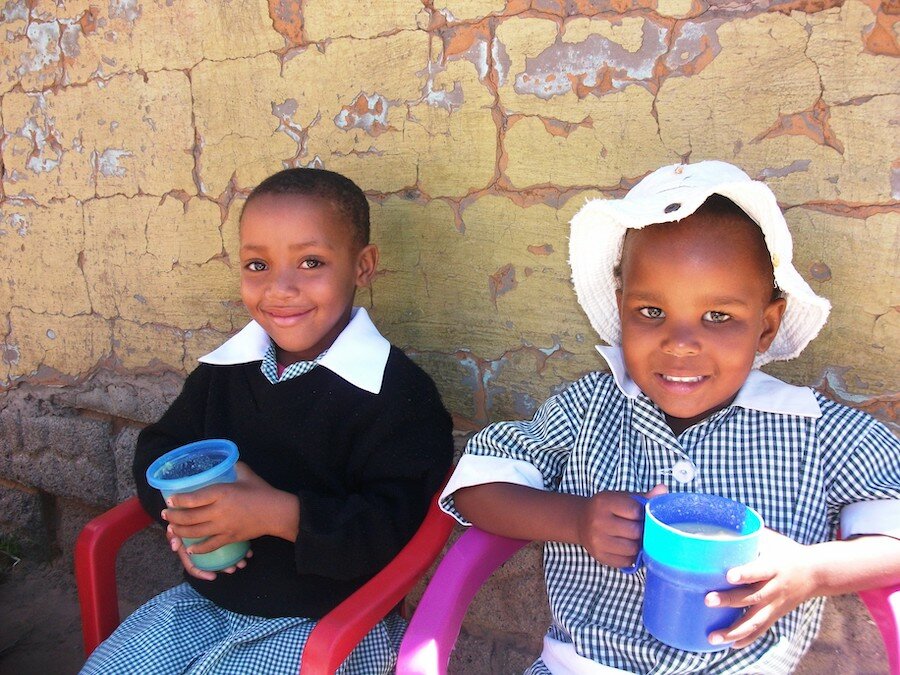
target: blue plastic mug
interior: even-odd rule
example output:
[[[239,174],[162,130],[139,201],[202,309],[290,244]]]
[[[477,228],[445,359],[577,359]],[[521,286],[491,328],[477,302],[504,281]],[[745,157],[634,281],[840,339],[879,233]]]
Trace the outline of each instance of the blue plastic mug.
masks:
[[[645,505],[643,546],[635,565],[622,571],[634,573],[643,565],[647,567],[643,614],[644,625],[653,636],[665,644],[688,651],[709,652],[727,649],[731,644],[711,645],[707,637],[711,632],[729,627],[743,614],[743,608],[722,607],[710,608],[705,605],[704,598],[711,591],[726,590],[736,587],[725,579],[727,570],[751,561],[757,557],[759,535],[763,528],[763,520],[756,511],[735,501],[715,495],[692,493],[671,493],[648,499],[638,496],[633,497]]]
[[[232,441],[224,439],[207,439],[182,446],[164,454],[152,463],[146,473],[148,483],[153,487],[160,490],[166,501],[172,494],[187,493],[218,483],[234,482],[237,477],[234,467],[239,455],[237,447]],[[195,553],[191,557],[194,566],[202,570],[217,571],[228,568],[243,559],[249,549],[249,541],[231,543],[207,553]],[[185,546],[204,541],[202,538],[183,538]]]

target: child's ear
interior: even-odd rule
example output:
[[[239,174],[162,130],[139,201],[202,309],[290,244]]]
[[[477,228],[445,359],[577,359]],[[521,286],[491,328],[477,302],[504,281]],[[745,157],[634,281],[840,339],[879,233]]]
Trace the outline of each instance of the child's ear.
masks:
[[[757,352],[762,353],[768,350],[776,336],[786,307],[786,300],[782,297],[771,301],[764,311],[763,318],[763,329],[758,343]]]
[[[356,268],[357,268],[356,286],[361,288],[369,286],[376,272],[379,259],[379,252],[377,246],[373,244],[368,244],[358,252]]]

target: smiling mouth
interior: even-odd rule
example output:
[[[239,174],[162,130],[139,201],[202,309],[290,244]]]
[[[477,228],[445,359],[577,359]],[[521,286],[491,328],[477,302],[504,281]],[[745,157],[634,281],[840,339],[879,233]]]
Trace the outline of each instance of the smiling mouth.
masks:
[[[660,374],[661,379],[668,382],[677,383],[698,383],[705,379],[705,376],[677,376],[662,374]]]
[[[302,310],[286,309],[269,309],[264,311],[269,317],[270,320],[276,323],[290,322],[298,320],[307,314],[310,310]]]

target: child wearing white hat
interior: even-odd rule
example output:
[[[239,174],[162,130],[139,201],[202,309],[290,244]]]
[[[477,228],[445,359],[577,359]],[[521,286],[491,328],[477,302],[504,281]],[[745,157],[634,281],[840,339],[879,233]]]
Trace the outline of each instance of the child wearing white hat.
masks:
[[[789,385],[757,370],[765,362],[795,358],[826,323],[830,303],[815,294],[792,266],[792,239],[772,191],[730,164],[710,161],[661,168],[644,178],[621,200],[590,200],[571,221],[570,262],[578,300],[606,346],[598,347],[612,373],[593,372],[545,402],[530,421],[495,423],[472,438],[442,497],[442,507],[461,522],[510,537],[543,541],[545,578],[553,616],[541,656],[527,673],[786,673],[792,670],[817,635],[825,597],[880,586],[900,579],[900,443],[888,428],[865,413],[838,404],[808,388]],[[731,646],[717,651],[687,652],[660,643],[645,630],[640,619],[645,576],[624,574],[640,549],[643,510],[631,494],[653,496],[667,491],[712,493],[737,500],[759,511],[767,525],[757,560],[728,571],[733,590],[708,593],[706,605],[747,608],[736,624],[708,635],[711,647]],[[838,526],[849,541],[834,541]]]

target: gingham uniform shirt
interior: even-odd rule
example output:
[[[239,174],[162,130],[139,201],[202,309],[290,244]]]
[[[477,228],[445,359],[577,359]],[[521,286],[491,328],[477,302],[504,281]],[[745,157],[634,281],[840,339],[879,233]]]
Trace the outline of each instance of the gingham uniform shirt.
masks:
[[[841,507],[865,500],[900,498],[900,443],[885,426],[863,413],[755,371],[736,402],[675,437],[660,410],[630,381],[615,350],[604,352],[617,376],[594,372],[545,402],[529,422],[501,422],[488,427],[471,439],[456,473],[444,493],[441,505],[462,523],[466,522],[453,506],[452,492],[467,485],[492,482],[512,482],[553,491],[588,496],[607,490],[642,493],[663,482],[671,492],[705,492],[733,498],[758,510],[769,527],[805,545],[834,539]],[[545,579],[554,622],[547,636],[574,645],[576,653],[600,663],[634,673],[789,673],[813,640],[820,624],[824,598],[812,599],[778,621],[765,635],[747,648],[702,654],[678,650],[658,642],[642,626],[641,613],[645,574],[629,575],[597,562],[578,545],[550,542],[544,546]],[[741,400],[764,401],[762,408],[796,407],[794,414],[764,411]],[[532,672],[548,672],[539,660]]]

